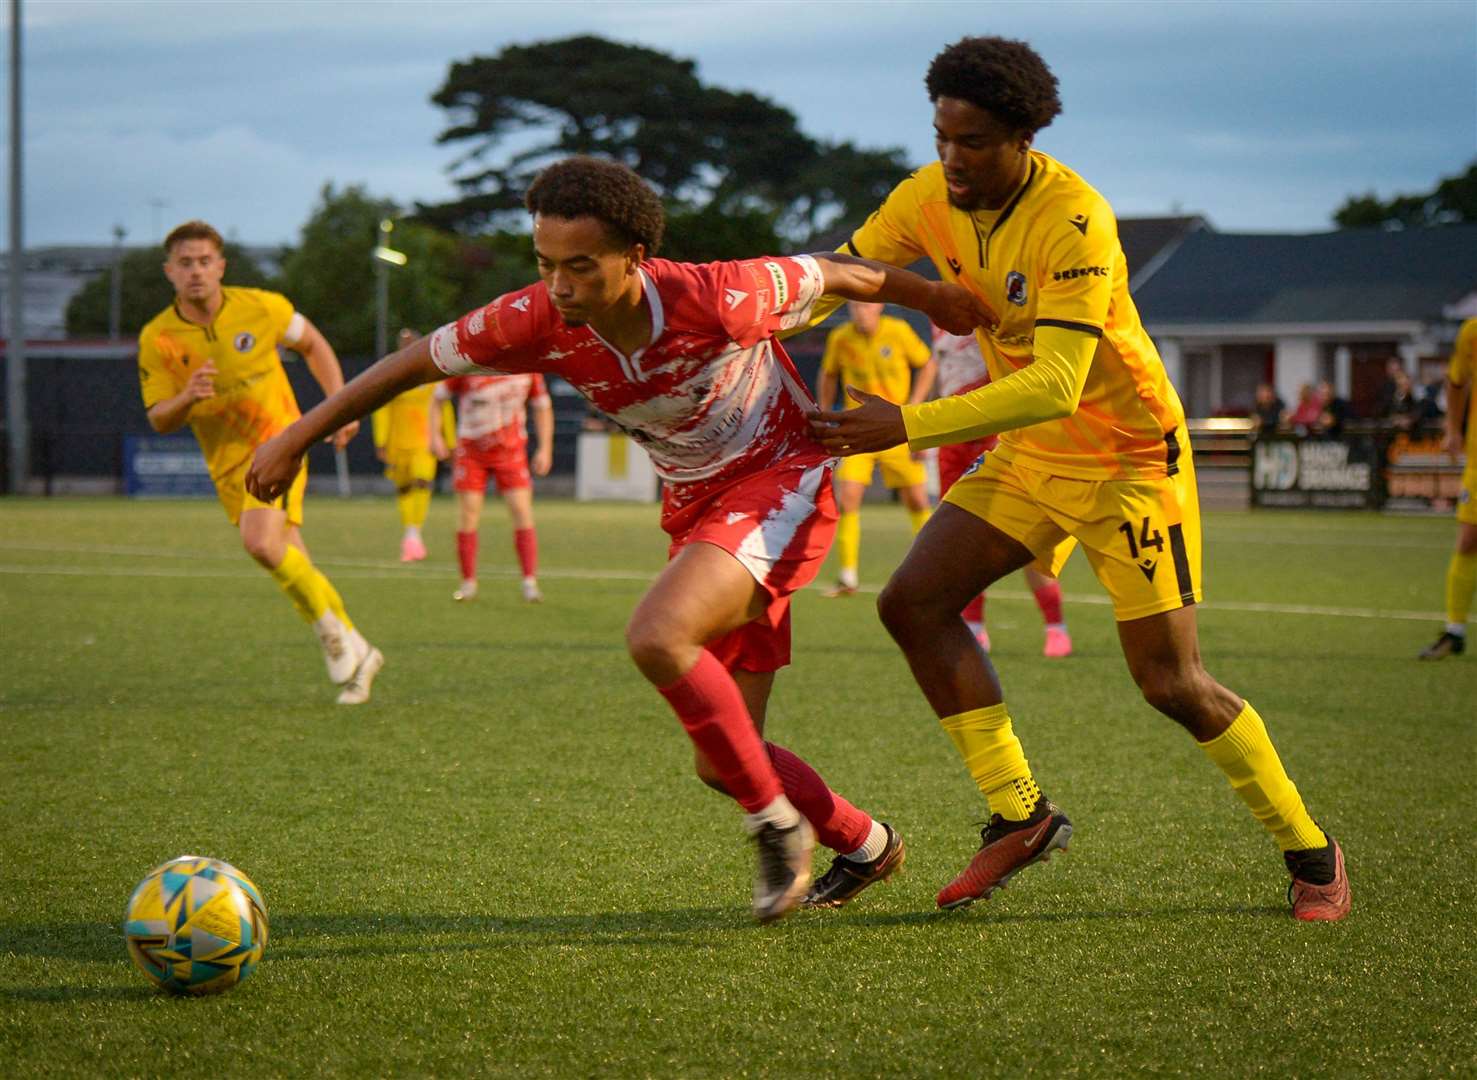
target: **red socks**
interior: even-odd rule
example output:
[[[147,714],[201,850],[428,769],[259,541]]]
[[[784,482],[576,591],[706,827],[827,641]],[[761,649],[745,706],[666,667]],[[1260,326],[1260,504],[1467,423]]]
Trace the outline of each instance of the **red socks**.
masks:
[[[514,530],[514,543],[521,569],[522,576],[526,578],[536,576],[537,568],[537,539],[535,527]]]
[[[478,548],[478,533],[474,531],[467,532],[457,531],[456,540],[459,563],[463,580],[471,581],[476,579],[476,568]]]
[[[748,813],[757,813],[781,795],[783,789],[745,705],[743,697],[731,675],[709,650],[704,649],[697,664],[673,685],[659,689],[683,725],[695,745],[705,754],[726,790]]]
[[[1044,621],[1049,626],[1054,626],[1062,623],[1062,591],[1058,581],[1053,580],[1033,592]]]
[[[765,746],[788,799],[814,828],[818,841],[833,850],[843,853],[852,852],[866,842],[872,826],[872,818],[831,790],[815,770],[791,751],[767,741]]]

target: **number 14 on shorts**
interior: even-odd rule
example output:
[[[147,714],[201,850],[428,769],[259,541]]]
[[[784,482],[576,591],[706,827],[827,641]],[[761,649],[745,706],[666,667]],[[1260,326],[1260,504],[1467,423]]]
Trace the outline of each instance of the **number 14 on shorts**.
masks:
[[[1165,542],[1162,534],[1157,528],[1150,532],[1150,517],[1144,516],[1136,529],[1132,520],[1123,522],[1117,529],[1124,535],[1132,558],[1148,580],[1152,581],[1157,564],[1157,556],[1163,552]],[[1150,556],[1146,553],[1152,549],[1156,556]]]

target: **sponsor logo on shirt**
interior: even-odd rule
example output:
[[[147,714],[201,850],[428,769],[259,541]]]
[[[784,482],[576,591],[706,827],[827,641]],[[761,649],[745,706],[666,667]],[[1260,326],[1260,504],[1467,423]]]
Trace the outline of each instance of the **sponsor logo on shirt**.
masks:
[[[255,336],[249,332],[241,332],[234,337],[233,342],[234,348],[239,352],[244,354],[249,352],[254,346],[256,342]]]
[[[1018,306],[1025,306],[1027,302],[1027,284],[1025,276],[1018,271],[1011,270],[1007,275],[1005,280],[1006,288],[1006,298],[1009,302]]]
[[[1104,266],[1087,266],[1053,272],[1053,281],[1059,281],[1070,280],[1087,276],[1106,277],[1110,274],[1109,268]]]
[[[530,302],[530,297],[524,296],[511,302],[511,306],[516,310],[527,313]]]
[[[725,289],[725,295],[728,307],[731,309],[735,308],[741,302],[748,298],[749,293],[731,288]]]
[[[765,262],[764,266],[770,277],[774,290],[774,304],[770,311],[777,311],[786,307],[789,299],[789,288],[788,281],[782,267],[777,262]]]
[[[1070,224],[1077,228],[1080,233],[1085,236],[1088,227],[1089,219],[1087,215],[1079,213],[1072,216],[1069,220]]]

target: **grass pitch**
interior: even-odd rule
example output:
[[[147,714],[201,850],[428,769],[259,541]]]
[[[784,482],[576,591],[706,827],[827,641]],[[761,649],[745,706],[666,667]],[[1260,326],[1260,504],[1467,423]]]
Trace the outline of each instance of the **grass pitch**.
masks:
[[[1452,522],[1353,515],[1208,514],[1202,644],[1210,671],[1257,704],[1313,812],[1346,846],[1355,910],[1343,925],[1297,926],[1287,914],[1281,858],[1191,740],[1141,702],[1123,666],[1109,610],[1079,555],[1064,578],[1076,656],[1042,660],[1038,614],[1018,578],[991,593],[993,653],[1036,776],[1074,820],[1073,850],[963,913],[937,913],[932,894],[969,859],[985,809],[865,597],[796,599],[796,664],[778,679],[768,727],[856,802],[902,830],[911,852],[905,874],[840,912],[807,912],[762,929],[747,914],[751,858],[734,808],[692,778],[681,728],[624,656],[622,625],[666,551],[653,508],[539,503],[545,604],[521,605],[505,518],[488,505],[482,599],[456,606],[451,502],[433,506],[427,565],[400,567],[392,504],[311,498],[305,535],[387,665],[366,708],[336,708],[315,644],[268,577],[251,565],[213,503],[6,500],[0,514],[0,1075],[1037,1076],[1472,1076],[1477,1058],[1470,823],[1477,808],[1477,655],[1424,666],[1412,658],[1436,634]],[[186,852],[231,860],[262,887],[272,918],[266,961],[246,984],[217,999],[174,999],[151,990],[125,957],[119,921],[132,885],[152,866]],[[863,581],[880,585],[908,543],[902,511],[868,505],[863,518]]]

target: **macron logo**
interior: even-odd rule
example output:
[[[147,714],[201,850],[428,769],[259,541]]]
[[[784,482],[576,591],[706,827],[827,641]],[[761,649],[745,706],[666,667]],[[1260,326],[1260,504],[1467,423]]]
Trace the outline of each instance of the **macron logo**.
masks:
[[[530,298],[525,296],[511,302],[511,306],[515,309],[521,312],[526,312],[530,302]]]
[[[727,302],[730,309],[734,308],[749,297],[750,293],[730,288],[725,289]]]

